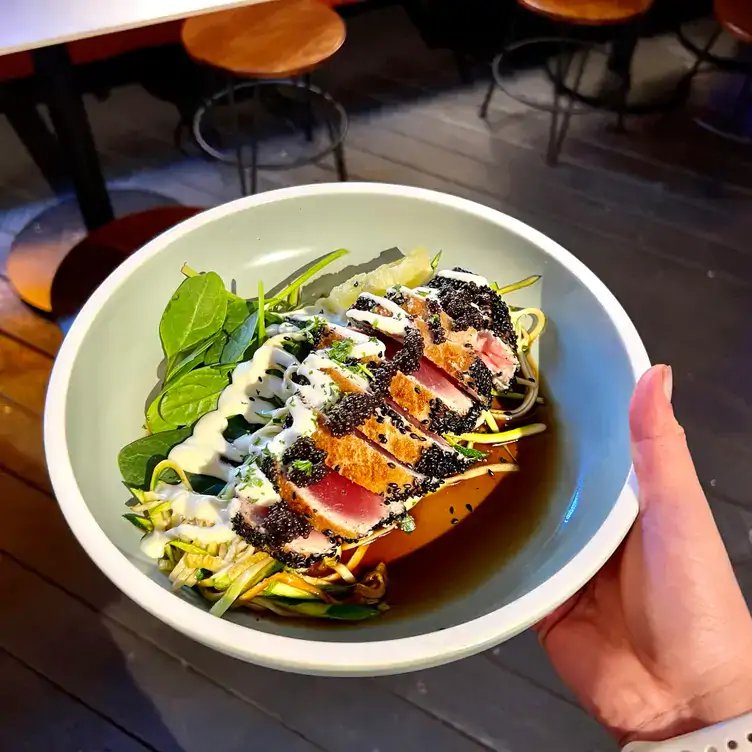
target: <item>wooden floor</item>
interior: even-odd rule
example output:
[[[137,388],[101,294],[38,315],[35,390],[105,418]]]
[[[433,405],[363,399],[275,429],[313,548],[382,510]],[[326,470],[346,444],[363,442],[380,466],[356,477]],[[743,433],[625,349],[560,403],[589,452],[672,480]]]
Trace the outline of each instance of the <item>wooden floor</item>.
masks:
[[[405,676],[372,680],[337,680],[297,677],[249,666],[199,647],[149,616],[108,584],[67,531],[51,493],[42,451],[41,418],[46,383],[61,336],[57,327],[19,304],[4,277],[0,280],[0,749],[68,752],[285,750],[347,752],[510,750],[611,750],[616,746],[579,708],[551,670],[530,632],[486,653],[446,667]],[[347,45],[321,78],[345,100],[353,118],[346,153],[352,178],[410,184],[454,193],[510,213],[549,234],[589,265],[614,291],[636,323],[653,359],[674,365],[676,410],[687,429],[700,474],[746,594],[752,596],[752,293],[752,152],[704,134],[683,111],[671,118],[630,121],[627,135],[611,133],[605,115],[576,118],[560,167],[550,170],[541,159],[547,133],[546,118],[496,96],[490,128],[476,117],[485,84],[460,85],[448,54],[427,51],[398,9],[353,20]],[[187,204],[210,206],[238,196],[234,170],[178,154],[171,145],[176,111],[134,87],[117,90],[107,102],[87,102],[111,187],[142,188]],[[0,121],[0,259],[15,233],[53,198],[7,125]],[[332,165],[263,174],[262,187],[335,180]],[[655,39],[640,51],[650,59],[679,60],[673,42]],[[525,86],[538,87],[532,73]]]

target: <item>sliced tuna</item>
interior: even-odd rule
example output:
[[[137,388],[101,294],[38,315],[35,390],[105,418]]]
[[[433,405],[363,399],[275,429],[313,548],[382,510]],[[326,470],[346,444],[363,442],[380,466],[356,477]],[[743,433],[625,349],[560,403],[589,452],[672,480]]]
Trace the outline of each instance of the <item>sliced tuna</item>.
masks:
[[[280,492],[282,496],[294,510],[305,517],[316,529],[333,536],[338,536],[347,540],[356,540],[367,535],[374,529],[405,513],[405,506],[400,502],[385,502],[381,496],[353,482],[336,472],[329,472],[322,480],[315,484],[303,487],[296,486],[284,478],[280,478]]]
[[[486,407],[490,404],[492,385],[501,390],[507,389],[519,365],[517,357],[512,348],[488,329],[478,330],[472,326],[460,329],[443,309],[438,297],[424,297],[404,287],[387,292],[390,299],[413,316],[425,342],[425,357],[444,371]],[[476,323],[483,324],[487,321],[477,306],[472,310],[479,316]]]
[[[436,479],[428,478],[400,462],[380,445],[372,441],[356,430],[339,437],[333,435],[322,418],[316,431],[311,438],[319,449],[326,452],[325,464],[332,470],[371,492],[379,494],[385,499],[402,499],[422,495],[438,487],[439,483]]]
[[[250,544],[267,552],[284,563],[295,568],[308,567],[325,557],[335,554],[336,545],[329,537],[314,529],[304,516],[294,511],[283,500],[270,505],[255,503],[248,500],[242,500],[238,513],[232,519],[233,530]]]

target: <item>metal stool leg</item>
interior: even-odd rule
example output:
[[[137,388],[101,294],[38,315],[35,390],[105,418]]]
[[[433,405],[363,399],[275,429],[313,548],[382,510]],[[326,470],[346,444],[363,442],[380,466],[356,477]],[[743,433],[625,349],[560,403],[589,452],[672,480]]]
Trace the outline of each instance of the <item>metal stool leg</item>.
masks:
[[[682,78],[678,86],[689,88],[693,79],[699,70],[702,63],[706,61],[708,55],[712,49],[722,32],[722,28],[719,24],[715,31],[711,34],[703,48],[699,52],[693,65]]]
[[[250,190],[251,196],[257,192],[258,182],[258,141],[256,129],[257,105],[259,98],[259,87],[253,87],[251,94],[251,122],[250,127],[251,149],[251,157],[249,169],[250,177]]]
[[[348,175],[344,153],[344,144],[342,140],[334,147],[333,156],[338,176],[339,181],[344,182],[348,181]],[[328,119],[326,124],[330,139],[332,144],[336,143],[337,136],[335,132],[332,124]]]
[[[309,95],[306,95],[305,116],[303,127],[305,138],[309,143],[313,141],[314,113]],[[303,83],[306,89],[310,91],[311,83],[311,74],[309,72],[303,76]]]
[[[496,86],[496,82],[492,72],[490,83],[483,101],[480,108],[479,113],[480,118],[485,120],[487,117],[488,111]]]
[[[518,15],[516,3],[512,10],[509,23],[505,31],[501,51],[493,60],[491,64],[491,79],[486,94],[479,110],[479,115],[481,119],[487,119],[488,111],[496,86],[496,69],[501,73],[501,65],[504,60],[506,47],[514,41],[515,28]]]
[[[575,96],[567,96],[567,101],[564,109],[560,111],[559,104],[561,100],[561,94],[559,90],[559,82],[564,83],[577,53],[576,50],[565,66],[563,61],[567,52],[563,51],[559,54],[557,61],[557,80],[554,84],[554,104],[552,115],[547,154],[547,163],[552,166],[556,165],[568,130],[575,102]],[[583,77],[590,54],[590,48],[588,47],[582,50],[580,61],[576,71],[572,92],[576,95]],[[559,115],[561,115],[561,123],[559,126]]]
[[[236,157],[241,193],[244,196],[248,195],[246,183],[246,173],[243,160],[243,142],[240,124],[240,116],[235,97],[235,83],[231,76],[228,82],[228,88],[227,92],[229,105],[232,113]]]

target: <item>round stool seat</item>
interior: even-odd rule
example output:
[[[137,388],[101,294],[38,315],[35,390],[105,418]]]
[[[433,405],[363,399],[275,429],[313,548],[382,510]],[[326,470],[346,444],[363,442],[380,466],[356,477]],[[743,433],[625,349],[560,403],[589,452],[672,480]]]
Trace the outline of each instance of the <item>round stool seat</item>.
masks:
[[[716,0],[714,10],[719,23],[734,37],[741,43],[752,44],[752,7],[747,0]]]
[[[50,287],[48,309],[58,319],[75,315],[103,280],[129,256],[153,239],[183,221],[200,213],[203,209],[178,205],[156,208],[119,218],[93,231],[71,249],[56,271]]]
[[[645,13],[652,6],[653,0],[518,0],[520,5],[530,11],[557,20],[579,25],[607,25],[624,23]]]
[[[335,11],[317,0],[275,0],[254,5],[194,17],[185,21],[182,31],[182,41],[187,52],[196,60],[237,75],[258,78],[286,78],[307,72],[331,57],[343,44],[346,34],[344,22]]]

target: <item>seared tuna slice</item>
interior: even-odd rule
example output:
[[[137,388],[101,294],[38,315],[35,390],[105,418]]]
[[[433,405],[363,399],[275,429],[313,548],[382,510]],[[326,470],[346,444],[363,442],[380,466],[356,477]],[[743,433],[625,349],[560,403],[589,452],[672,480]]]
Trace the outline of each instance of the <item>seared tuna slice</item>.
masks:
[[[441,434],[448,432],[461,433],[474,428],[482,408],[480,404],[458,388],[447,375],[423,357],[416,372],[408,375],[398,371],[392,379],[389,388],[389,395],[401,408],[412,416],[423,426],[434,433]],[[396,345],[387,342],[387,352]]]
[[[450,272],[440,272],[428,283],[428,287],[436,290],[443,309],[453,320],[456,329],[465,329],[471,326],[479,331],[488,329],[510,347],[512,351],[516,351],[517,343],[508,307],[498,294],[488,286],[485,280],[458,267]],[[456,273],[459,278],[451,275]]]
[[[362,295],[356,302],[355,306],[370,304],[370,312],[389,318],[393,316],[393,307],[396,306],[411,318],[411,328],[420,334],[423,345],[423,356],[443,371],[485,407],[489,407],[491,400],[492,375],[485,363],[473,348],[467,337],[456,338],[448,337],[448,332],[451,328],[451,321],[446,315],[442,318],[438,301],[421,298],[413,303],[407,303],[413,297],[406,287],[391,293],[391,298]],[[410,330],[406,330],[404,335],[391,335],[402,341]]]
[[[286,479],[280,479],[280,491],[283,497],[295,511],[304,516],[316,529],[333,536],[338,536],[347,540],[357,540],[367,535],[374,529],[405,513],[405,506],[400,502],[385,502],[381,496],[362,487],[335,472],[329,472],[322,480],[315,484],[303,487],[297,487]]]
[[[440,481],[426,477],[399,462],[378,444],[371,441],[357,430],[340,437],[334,436],[329,430],[323,417],[319,421],[319,426],[312,438],[318,447],[326,452],[326,466],[353,482],[374,493],[380,494],[385,499],[402,499],[415,496],[419,497],[439,487]]]
[[[267,552],[286,565],[296,568],[308,567],[325,557],[333,555],[336,548],[335,543],[328,537],[313,529],[309,521],[302,515],[293,511],[283,500],[270,505],[255,503],[248,500],[242,500],[237,514],[232,519],[233,530],[248,543]]]
[[[502,391],[508,388],[519,366],[517,356],[512,348],[488,329],[479,330],[471,325],[460,329],[442,307],[435,290],[429,290],[434,294],[426,297],[407,288],[391,288],[386,295],[413,317],[425,340],[425,356],[455,379],[472,395],[488,406],[490,399],[492,385]],[[487,322],[478,309],[471,306],[472,311],[479,316],[477,322],[482,328]]]

